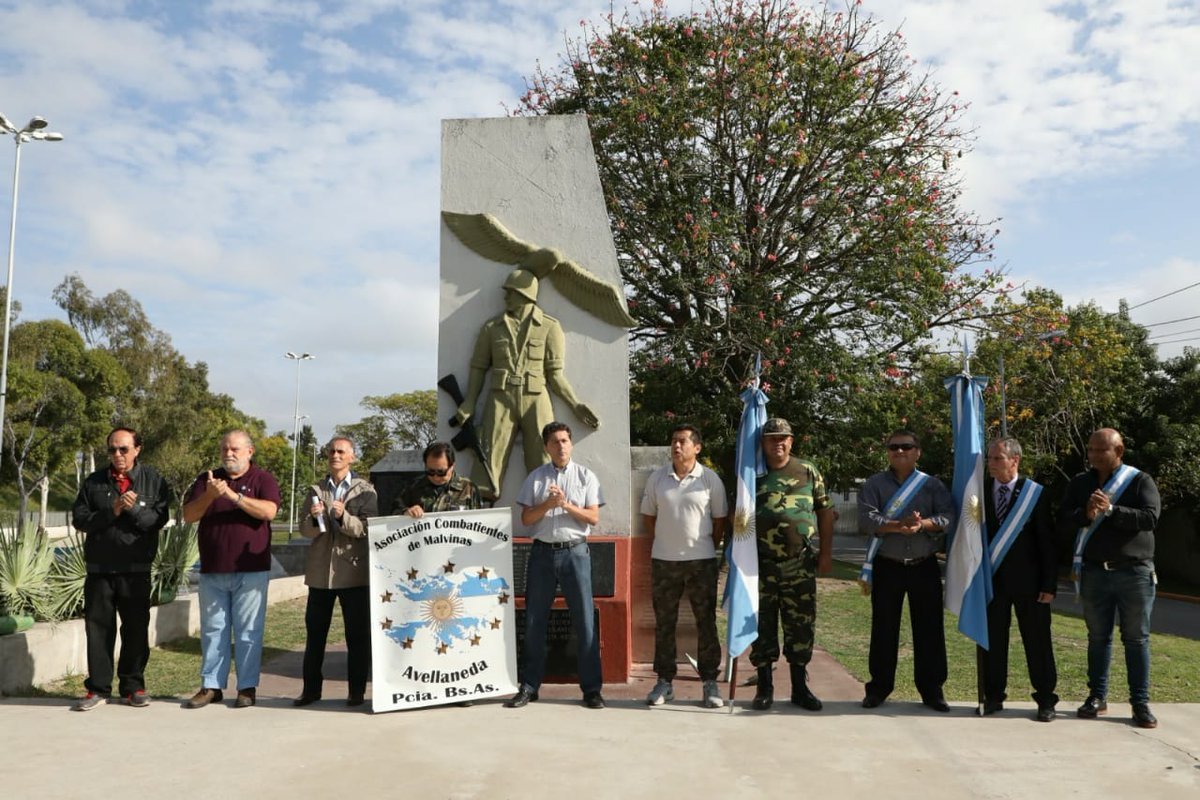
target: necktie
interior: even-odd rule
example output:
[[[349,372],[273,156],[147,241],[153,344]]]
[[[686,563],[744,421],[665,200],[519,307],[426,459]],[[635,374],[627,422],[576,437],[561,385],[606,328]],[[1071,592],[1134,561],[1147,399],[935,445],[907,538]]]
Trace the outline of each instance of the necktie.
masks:
[[[1003,523],[1006,518],[1009,508],[1009,487],[1006,485],[1002,485],[998,487],[995,507],[995,512],[998,523]]]

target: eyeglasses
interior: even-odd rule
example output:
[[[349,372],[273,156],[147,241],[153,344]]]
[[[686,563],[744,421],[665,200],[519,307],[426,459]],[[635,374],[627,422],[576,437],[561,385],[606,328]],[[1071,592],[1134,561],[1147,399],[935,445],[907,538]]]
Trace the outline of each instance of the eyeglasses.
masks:
[[[887,450],[894,452],[901,451],[905,452],[916,449],[916,445],[912,443],[891,443],[887,444]]]
[[[444,477],[449,474],[450,470],[449,468],[443,469],[428,469],[424,470],[426,475],[432,477]]]
[[[119,453],[123,455],[129,453],[133,448],[129,446],[118,446],[120,447],[108,446],[107,451],[110,455],[114,454]]]

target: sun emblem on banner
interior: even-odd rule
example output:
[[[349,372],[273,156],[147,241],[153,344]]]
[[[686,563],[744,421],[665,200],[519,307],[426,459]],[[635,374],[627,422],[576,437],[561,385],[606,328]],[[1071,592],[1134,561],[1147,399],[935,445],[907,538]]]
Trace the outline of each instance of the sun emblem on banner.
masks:
[[[421,617],[439,636],[443,630],[463,617],[463,602],[457,593],[452,593],[447,595],[435,596],[422,601]]]

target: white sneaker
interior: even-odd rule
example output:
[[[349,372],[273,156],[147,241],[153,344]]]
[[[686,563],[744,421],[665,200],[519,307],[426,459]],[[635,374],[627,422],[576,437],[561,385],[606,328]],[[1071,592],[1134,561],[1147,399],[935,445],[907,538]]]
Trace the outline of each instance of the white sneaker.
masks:
[[[648,705],[653,706],[661,705],[665,702],[674,699],[674,693],[672,683],[669,681],[659,679],[654,687],[647,697],[646,701]]]
[[[721,697],[718,685],[715,680],[708,680],[703,682],[703,698],[702,703],[705,708],[722,708],[724,703]]]

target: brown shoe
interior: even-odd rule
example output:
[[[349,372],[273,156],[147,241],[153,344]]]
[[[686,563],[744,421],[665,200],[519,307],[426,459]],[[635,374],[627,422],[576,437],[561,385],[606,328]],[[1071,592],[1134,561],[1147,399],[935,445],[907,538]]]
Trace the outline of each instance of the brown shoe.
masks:
[[[185,703],[185,708],[192,709],[196,709],[204,707],[213,702],[220,702],[223,698],[223,692],[219,689],[203,688],[203,687]]]
[[[256,687],[245,688],[239,690],[234,704],[234,708],[244,708],[256,705]]]

